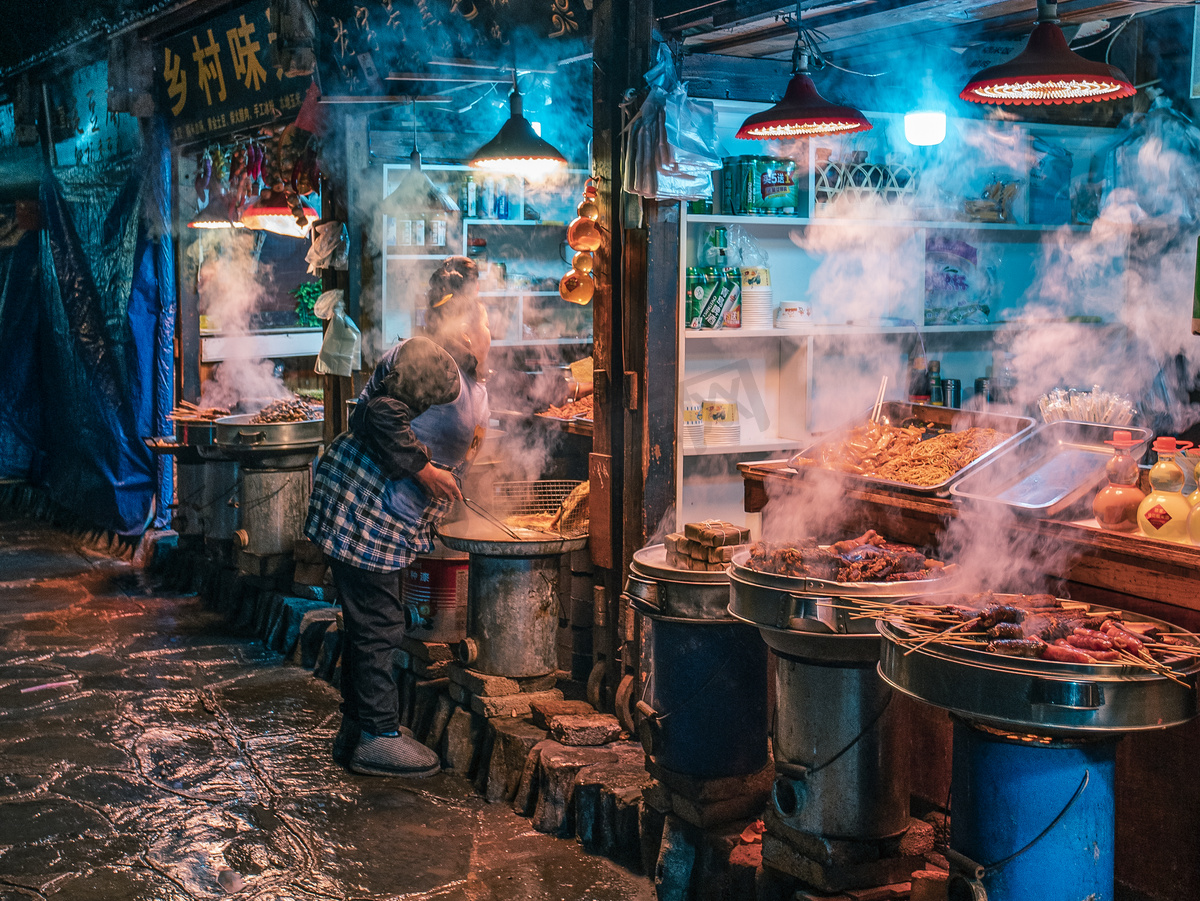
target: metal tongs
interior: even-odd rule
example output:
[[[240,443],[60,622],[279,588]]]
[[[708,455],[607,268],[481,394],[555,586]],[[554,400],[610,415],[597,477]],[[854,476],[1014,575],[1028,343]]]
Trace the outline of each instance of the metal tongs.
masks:
[[[522,540],[521,536],[507,524],[482,505],[468,498],[463,491],[463,485],[461,477],[452,470],[447,470],[453,477],[458,485],[462,502],[467,509],[490,522],[501,529],[511,538],[515,540]]]

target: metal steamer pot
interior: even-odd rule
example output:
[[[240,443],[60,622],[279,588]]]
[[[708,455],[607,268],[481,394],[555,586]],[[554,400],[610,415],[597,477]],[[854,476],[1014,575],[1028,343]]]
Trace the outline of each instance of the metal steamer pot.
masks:
[[[860,841],[880,840],[904,833],[909,821],[910,760],[903,741],[903,723],[892,705],[893,691],[876,673],[881,643],[873,618],[855,618],[855,601],[868,598],[880,600],[947,591],[952,580],[927,580],[899,583],[843,583],[762,573],[748,567],[748,552],[739,552],[730,566],[730,615],[757,627],[765,643],[775,651],[777,707],[773,746],[776,772],[767,829]]]
[[[278,469],[297,468],[311,463],[316,450],[324,441],[324,420],[320,419],[295,422],[257,423],[252,421],[255,414],[238,414],[221,418],[215,421],[214,443],[224,452],[248,465],[260,465]]]
[[[1188,722],[1199,713],[1196,691],[1200,660],[1173,669],[1178,682],[1147,669],[1120,664],[1071,664],[1032,658],[1017,658],[977,650],[930,643],[913,652],[902,640],[906,634],[901,625],[881,622],[882,650],[879,671],[888,683],[919,700],[948,710],[970,721],[1002,729],[1019,730],[1043,736],[1092,737],[1163,728]],[[1165,632],[1178,631],[1176,627],[1152,617],[1136,614],[1136,621],[1153,623]],[[1113,609],[1090,604],[1089,610],[1100,613]]]
[[[668,564],[664,546],[660,544],[646,547],[634,554],[625,586],[626,599],[639,602],[652,612],[667,616],[688,619],[711,619],[728,620],[729,577],[726,571],[699,572],[678,569]]]

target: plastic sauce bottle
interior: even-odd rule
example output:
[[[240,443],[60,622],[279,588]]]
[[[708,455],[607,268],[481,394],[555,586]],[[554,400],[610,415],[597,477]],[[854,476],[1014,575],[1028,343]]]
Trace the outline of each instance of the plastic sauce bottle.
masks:
[[[1114,447],[1114,453],[1106,465],[1108,484],[1097,492],[1093,502],[1093,511],[1099,525],[1105,529],[1122,532],[1136,531],[1138,527],[1137,513],[1145,495],[1138,486],[1139,472],[1137,461],[1128,453],[1129,449],[1137,444],[1129,431],[1116,431],[1113,439],[1104,442]]]
[[[1190,455],[1186,454],[1184,456],[1186,461],[1191,462],[1191,458],[1196,460],[1193,472],[1195,480],[1195,488],[1192,493],[1187,496],[1188,501],[1191,507],[1195,508],[1200,505],[1200,455],[1194,452]]]
[[[1191,447],[1191,442],[1178,442],[1172,437],[1161,437],[1155,440],[1153,448],[1158,455],[1158,460],[1152,468],[1149,477],[1152,490],[1140,504],[1137,513],[1137,522],[1142,533],[1150,537],[1182,543],[1188,543],[1188,517],[1192,509],[1181,492],[1186,478],[1183,471],[1174,458],[1176,454]]]

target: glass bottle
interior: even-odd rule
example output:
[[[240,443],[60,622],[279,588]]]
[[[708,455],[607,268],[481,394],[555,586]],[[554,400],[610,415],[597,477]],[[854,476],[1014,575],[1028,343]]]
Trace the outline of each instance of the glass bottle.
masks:
[[[1116,431],[1112,439],[1104,442],[1114,447],[1114,453],[1106,465],[1108,484],[1098,491],[1093,501],[1093,511],[1100,528],[1122,532],[1136,531],[1138,527],[1137,513],[1145,494],[1138,486],[1139,470],[1137,462],[1128,451],[1137,444],[1129,431]]]
[[[601,234],[596,221],[585,217],[579,217],[572,221],[568,227],[567,236],[568,245],[574,250],[589,252],[597,250],[601,243]]]
[[[940,371],[940,361],[934,360],[929,362],[928,368],[930,395],[929,404],[937,406],[945,406],[945,401]]]
[[[1193,474],[1195,481],[1195,489],[1187,497],[1189,504],[1193,509],[1200,505],[1200,455],[1195,454],[1189,455],[1185,453],[1184,458],[1186,462],[1190,463],[1193,458],[1195,459]]]
[[[1191,508],[1182,493],[1185,477],[1183,470],[1175,460],[1176,454],[1192,446],[1190,442],[1178,442],[1175,438],[1163,436],[1155,440],[1153,447],[1159,459],[1151,469],[1149,477],[1152,490],[1140,504],[1137,513],[1138,525],[1142,533],[1150,537],[1183,543],[1188,543],[1188,518]]]
[[[560,280],[559,289],[560,297],[569,302],[581,305],[585,305],[591,301],[595,291],[595,284],[591,275],[571,268]]]
[[[908,377],[908,399],[910,403],[928,404],[930,400],[930,385],[929,374],[926,368],[926,361],[924,357],[914,354],[911,358]]]

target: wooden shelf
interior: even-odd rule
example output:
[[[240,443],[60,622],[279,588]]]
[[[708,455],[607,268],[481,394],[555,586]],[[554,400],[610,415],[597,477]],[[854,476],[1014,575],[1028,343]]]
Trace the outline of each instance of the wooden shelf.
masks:
[[[568,337],[562,338],[515,340],[493,340],[490,346],[497,347],[549,346],[583,345],[593,343],[593,339],[585,337]]]
[[[1121,328],[1118,324],[1110,323],[1073,322],[1068,320],[1057,321],[988,323],[978,324],[927,326],[913,324],[903,325],[871,325],[814,323],[798,329],[721,329],[683,330],[687,340],[749,339],[762,338],[804,338],[814,336],[832,336],[910,334],[916,329],[925,335],[978,333],[987,334],[1006,330],[1065,325],[1083,328]]]
[[[731,456],[788,450],[802,450],[809,442],[802,439],[772,438],[763,438],[735,445],[690,445],[682,441],[680,446],[684,456]]]
[[[856,219],[827,216],[778,216],[690,214],[686,217],[689,223],[706,224],[744,224],[782,227],[835,226],[885,228],[1016,232],[1039,233],[1054,232],[1064,229],[1077,232],[1091,231],[1091,225],[1060,225],[1001,223],[950,220],[940,221],[930,221],[911,219]]]

